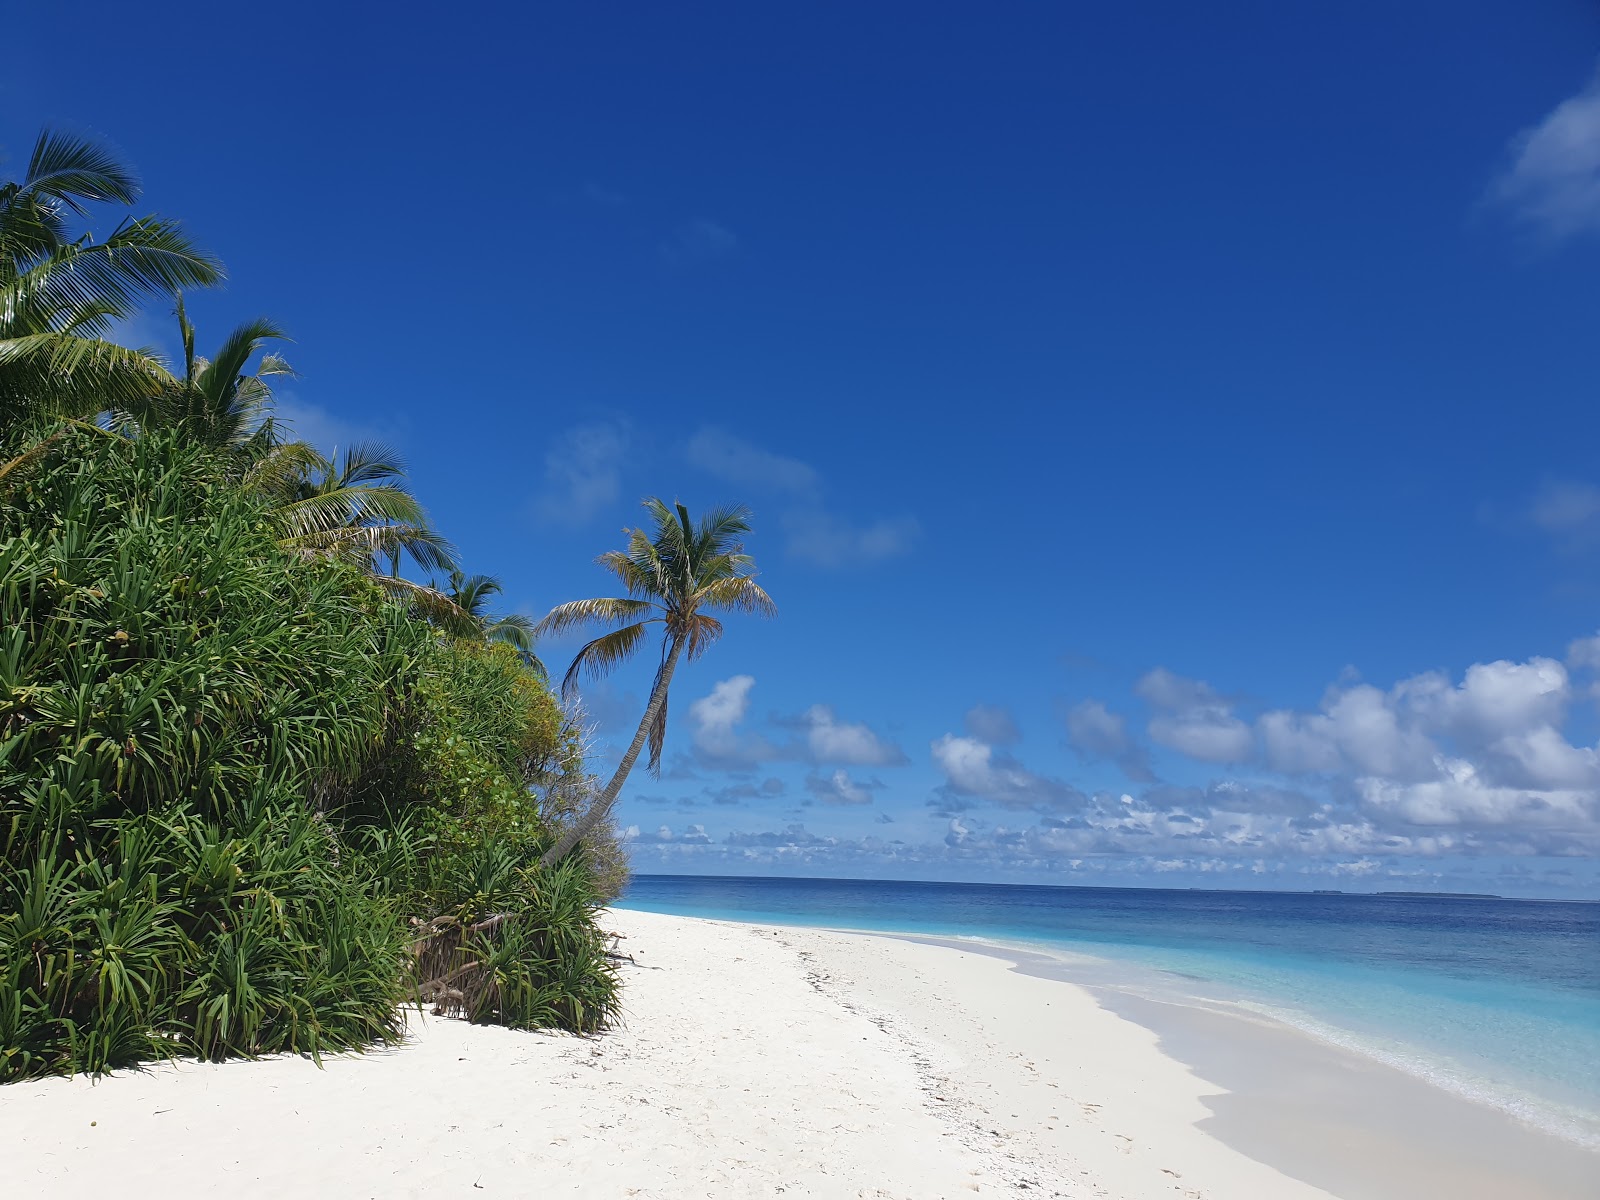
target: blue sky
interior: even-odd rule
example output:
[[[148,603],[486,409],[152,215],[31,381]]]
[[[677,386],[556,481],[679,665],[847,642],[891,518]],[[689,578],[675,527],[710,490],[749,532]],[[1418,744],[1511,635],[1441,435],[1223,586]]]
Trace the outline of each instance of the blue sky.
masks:
[[[0,81],[0,142],[16,162],[46,122],[104,136],[141,169],[148,208],[178,216],[229,264],[230,285],[190,302],[205,344],[245,317],[270,314],[295,336],[287,412],[324,446],[377,435],[400,446],[437,524],[528,613],[605,588],[591,557],[617,542],[643,494],[750,503],[776,622],[735,621],[723,645],[678,676],[665,776],[633,778],[620,811],[641,869],[1269,887],[1444,888],[1600,896],[1600,482],[1600,302],[1600,13],[1581,0],[1206,5],[1155,1],[1117,6],[742,5],[461,8],[274,6],[271,13],[173,4],[135,27],[101,4],[8,15],[14,43],[73,50],[12,56]],[[588,695],[603,750],[631,731],[650,677],[647,662]],[[131,332],[170,345],[168,318],[152,312]]]

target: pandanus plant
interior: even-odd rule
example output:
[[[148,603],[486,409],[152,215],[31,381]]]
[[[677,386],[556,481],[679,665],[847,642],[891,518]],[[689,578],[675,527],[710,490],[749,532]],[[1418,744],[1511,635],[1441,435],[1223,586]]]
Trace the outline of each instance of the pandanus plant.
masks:
[[[635,655],[647,641],[653,625],[661,626],[661,658],[641,722],[615,773],[590,806],[542,856],[541,866],[558,862],[609,815],[626,780],[647,743],[649,769],[658,776],[666,735],[668,690],[680,658],[698,659],[723,635],[723,624],[712,613],[733,611],[775,616],[776,605],[756,581],[755,561],[744,552],[740,538],[751,530],[746,507],[716,508],[694,523],[686,507],[652,497],[642,501],[654,529],[630,529],[627,550],[610,550],[595,560],[621,580],[628,595],[572,601],[554,608],[538,625],[537,634],[556,634],[581,625],[615,626],[579,649],[563,681],[563,697],[572,697],[582,676],[598,679]]]

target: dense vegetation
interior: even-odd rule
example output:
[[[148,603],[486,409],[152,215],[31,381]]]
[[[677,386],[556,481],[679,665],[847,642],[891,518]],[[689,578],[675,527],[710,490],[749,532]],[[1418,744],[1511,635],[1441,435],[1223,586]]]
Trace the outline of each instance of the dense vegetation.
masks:
[[[21,181],[0,187],[0,1079],[114,1068],[160,1057],[324,1052],[394,1039],[408,999],[477,1021],[594,1031],[614,1016],[618,993],[595,912],[619,885],[620,859],[603,823],[586,829],[580,852],[541,867],[540,859],[594,796],[577,727],[548,691],[526,620],[489,613],[495,581],[459,573],[454,553],[405,486],[403,465],[383,447],[355,447],[331,462],[273,420],[270,382],[289,368],[270,348],[282,334],[267,321],[236,329],[209,360],[199,356],[177,289],[214,283],[221,269],[167,220],[130,218],[101,242],[67,227],[97,202],[131,203],[137,191],[126,171],[96,146],[47,134]],[[177,307],[182,370],[109,340],[116,320],[158,302]],[[425,583],[401,576],[403,558],[432,577]]]

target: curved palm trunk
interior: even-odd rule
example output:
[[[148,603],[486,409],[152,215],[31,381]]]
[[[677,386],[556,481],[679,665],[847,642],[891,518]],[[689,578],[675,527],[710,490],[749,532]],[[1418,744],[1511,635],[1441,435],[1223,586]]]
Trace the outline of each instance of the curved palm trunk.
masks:
[[[668,689],[683,643],[675,640],[661,671],[638,729],[616,772],[601,793],[586,811],[541,858],[540,867],[548,867],[560,861],[585,837],[608,816],[648,737],[648,733],[666,702]]]

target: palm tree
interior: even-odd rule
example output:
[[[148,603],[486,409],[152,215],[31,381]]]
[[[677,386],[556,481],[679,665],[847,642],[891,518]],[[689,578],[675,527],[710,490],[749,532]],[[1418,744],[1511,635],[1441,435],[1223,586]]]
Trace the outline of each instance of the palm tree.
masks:
[[[425,571],[449,572],[457,567],[455,549],[430,526],[425,511],[404,483],[406,466],[395,450],[374,441],[350,445],[342,455],[327,460],[318,455],[312,469],[285,484],[278,513],[285,530],[284,545],[307,556],[323,556],[356,564],[381,581],[395,581],[410,588],[420,587],[398,577],[399,560],[404,554]],[[440,596],[433,588],[422,590]]]
[[[536,636],[534,623],[526,615],[516,614],[494,617],[488,612],[488,602],[491,596],[503,593],[503,585],[497,577],[480,574],[466,576],[458,569],[451,571],[448,590],[439,589],[471,623],[471,627],[487,641],[508,643],[517,651],[525,666],[542,678],[546,676],[545,667],[534,651]]]
[[[182,428],[191,439],[214,450],[236,453],[244,464],[256,465],[271,450],[290,443],[284,441],[272,415],[274,399],[270,381],[277,377],[296,377],[296,373],[283,357],[267,349],[270,342],[288,339],[278,325],[264,318],[246,322],[233,330],[210,360],[195,354],[195,332],[180,294],[176,307],[184,360],[184,375],[153,407],[152,417],[165,426]],[[262,354],[253,372],[247,372],[248,363],[258,353]]]
[[[712,510],[694,524],[686,507],[651,497],[642,502],[654,523],[654,530],[630,529],[627,551],[606,551],[596,561],[623,581],[628,597],[579,600],[557,606],[536,627],[535,632],[556,634],[584,623],[617,626],[579,649],[562,683],[563,697],[572,697],[581,674],[597,679],[634,654],[644,644],[650,624],[663,625],[661,659],[641,723],[611,780],[582,817],[575,822],[541,858],[542,867],[556,863],[607,817],[644,745],[649,743],[649,769],[658,776],[666,729],[668,688],[681,654],[696,660],[722,636],[723,624],[708,613],[731,610],[773,616],[777,606],[755,580],[755,564],[738,539],[750,531],[749,512],[744,506]]]
[[[115,322],[132,316],[147,297],[216,284],[224,275],[219,261],[194,246],[175,223],[152,216],[124,219],[105,240],[96,242],[88,232],[72,237],[67,217],[85,218],[92,203],[132,204],[140,188],[130,170],[106,150],[85,139],[46,130],[38,137],[23,179],[0,184],[0,426],[35,412],[86,418],[110,409],[140,410],[173,384],[173,378],[152,351],[124,348],[105,339]]]

